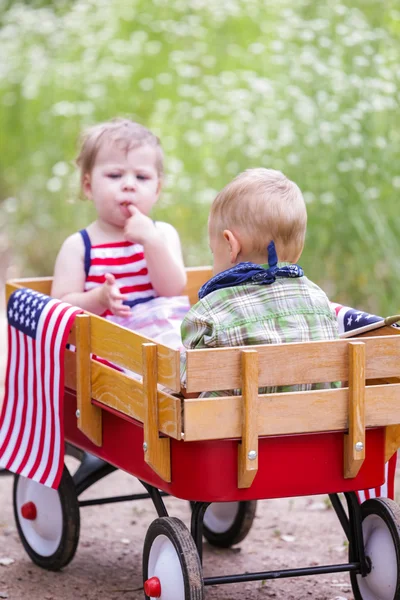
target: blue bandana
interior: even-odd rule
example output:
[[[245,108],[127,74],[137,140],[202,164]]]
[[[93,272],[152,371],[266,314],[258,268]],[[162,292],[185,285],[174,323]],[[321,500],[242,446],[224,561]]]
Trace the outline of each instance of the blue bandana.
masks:
[[[202,286],[199,291],[198,296],[200,300],[215,290],[242,285],[246,283],[258,285],[269,285],[275,282],[276,278],[295,278],[304,276],[303,270],[298,264],[293,264],[277,267],[277,256],[275,246],[272,240],[268,246],[268,262],[269,268],[265,268],[261,265],[250,262],[243,262],[216,275]]]

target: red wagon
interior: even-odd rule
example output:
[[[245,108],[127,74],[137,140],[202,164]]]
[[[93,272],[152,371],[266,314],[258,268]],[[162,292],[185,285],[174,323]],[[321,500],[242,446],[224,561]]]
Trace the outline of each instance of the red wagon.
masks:
[[[53,570],[64,567],[73,557],[79,540],[80,505],[150,497],[159,516],[149,527],[143,550],[143,576],[145,597],[167,600],[201,600],[207,585],[349,571],[356,600],[395,600],[400,598],[400,510],[392,500],[378,498],[359,504],[355,491],[383,484],[385,463],[400,445],[400,336],[387,327],[370,336],[334,341],[187,351],[187,393],[241,388],[242,396],[180,398],[180,353],[93,315],[77,315],[69,340],[77,349],[65,353],[64,425],[67,450],[83,460],[72,478],[66,467],[57,491],[16,475],[14,487],[14,509],[19,534],[29,556],[39,566]],[[349,559],[343,564],[207,577],[202,572],[202,535],[218,546],[229,546],[243,539],[251,527],[257,500],[327,493],[349,542]],[[133,496],[84,501],[77,499],[84,490],[115,469],[123,469],[141,480],[147,492]],[[192,502],[191,531],[178,519],[168,515],[162,498],[166,493]],[[259,395],[259,387],[325,382],[342,381],[342,388]],[[51,281],[47,278],[9,282],[8,294],[21,286],[49,294]],[[200,284],[209,277],[208,269],[189,269],[188,293],[193,301]],[[93,355],[102,357],[124,370],[117,370],[94,359]],[[143,375],[141,380],[130,378],[127,370]]]

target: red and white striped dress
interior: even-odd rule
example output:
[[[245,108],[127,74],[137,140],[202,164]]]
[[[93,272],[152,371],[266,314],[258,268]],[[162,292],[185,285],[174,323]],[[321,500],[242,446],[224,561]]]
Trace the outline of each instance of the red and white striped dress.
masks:
[[[87,230],[81,230],[81,234],[85,245],[85,268],[86,278],[84,290],[88,291],[103,284],[105,280],[105,274],[110,273],[114,276],[121,293],[127,295],[127,300],[123,303],[132,307],[155,298],[157,295],[151,283],[145,259],[143,245],[126,241],[104,244],[92,245]],[[100,316],[108,316],[113,314],[108,310]]]

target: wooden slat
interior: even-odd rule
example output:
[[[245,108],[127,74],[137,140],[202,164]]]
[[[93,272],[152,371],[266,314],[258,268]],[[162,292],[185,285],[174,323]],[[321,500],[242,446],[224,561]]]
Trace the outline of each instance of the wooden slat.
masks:
[[[170,438],[159,438],[159,416],[157,390],[157,348],[156,344],[143,344],[143,386],[145,391],[144,420],[144,441],[143,448],[145,461],[165,482],[171,482],[171,471]]]
[[[185,295],[189,296],[189,300],[191,305],[197,303],[198,299],[198,292],[201,286],[212,277],[213,273],[212,271],[212,267],[207,266],[205,267],[199,267],[187,268],[186,271],[188,279],[187,284],[183,293]]]
[[[76,381],[77,403],[77,418],[78,428],[97,446],[102,446],[102,412],[100,408],[92,404],[91,399],[91,371],[90,348],[90,316],[86,314],[76,316],[75,320],[76,332]]]
[[[99,402],[141,422],[144,420],[144,408],[145,400],[142,383],[124,374],[102,364],[92,360],[91,364],[92,376],[92,398]],[[180,440],[182,431],[181,414],[181,400],[162,391],[158,390],[157,395],[158,399],[160,432],[176,439]],[[64,369],[65,373],[65,386],[76,391],[76,376],[75,353],[66,350]]]
[[[253,482],[258,470],[258,425],[257,421],[258,415],[258,355],[256,351],[251,349],[242,351],[242,375],[243,381],[242,385],[243,389],[242,412],[242,438],[241,442],[238,446],[238,488],[249,488]]]
[[[362,342],[351,342],[349,345],[349,371],[348,406],[348,432],[344,436],[344,478],[352,478],[356,477],[365,459],[365,344]]]
[[[103,404],[111,407],[139,421],[144,423],[146,399],[142,383],[130,377],[96,361],[92,361],[92,397]],[[157,391],[159,426],[160,432],[176,439],[181,439],[181,400],[162,391]]]
[[[329,431],[344,431],[348,429],[348,388],[342,389],[321,390],[263,395],[259,396],[258,419],[258,436],[293,434]],[[219,439],[240,438],[242,430],[242,396],[230,396],[226,397],[189,399],[184,399],[184,421],[185,441],[193,441],[211,439]],[[400,423],[400,384],[385,385],[366,387],[365,427],[396,425]]]
[[[259,386],[299,384],[348,380],[348,345],[352,341],[347,339],[334,341],[280,344],[257,346],[260,367]],[[244,347],[187,351],[187,380],[186,389],[187,393],[240,388],[241,383],[240,368],[240,354]],[[391,336],[362,338],[366,348],[366,375],[367,379],[400,376],[400,336]]]
[[[10,280],[8,283],[12,285],[16,285],[18,287],[22,287],[32,289],[41,293],[48,295],[50,295],[51,288],[52,282],[52,277],[43,277],[41,278],[25,278]]]
[[[18,289],[20,289],[22,286],[12,281],[10,281],[6,283],[6,305],[8,302],[9,298],[12,293]]]
[[[97,316],[91,315],[91,349],[94,354],[141,375],[143,374],[142,357],[142,344],[152,342],[152,340]],[[179,351],[157,343],[158,382],[174,391],[180,391],[180,355]]]
[[[385,428],[385,462],[387,462],[400,447],[400,425],[392,425]]]

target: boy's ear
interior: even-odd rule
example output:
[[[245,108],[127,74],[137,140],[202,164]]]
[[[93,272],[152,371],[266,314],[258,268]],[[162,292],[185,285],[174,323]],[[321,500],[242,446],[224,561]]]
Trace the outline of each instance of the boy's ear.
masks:
[[[89,173],[86,173],[83,178],[82,183],[82,189],[84,193],[84,194],[88,199],[92,199],[91,179]]]
[[[232,264],[236,264],[238,255],[240,254],[241,248],[241,244],[239,240],[233,232],[229,230],[224,230],[223,233],[224,238],[229,246],[230,261]]]

